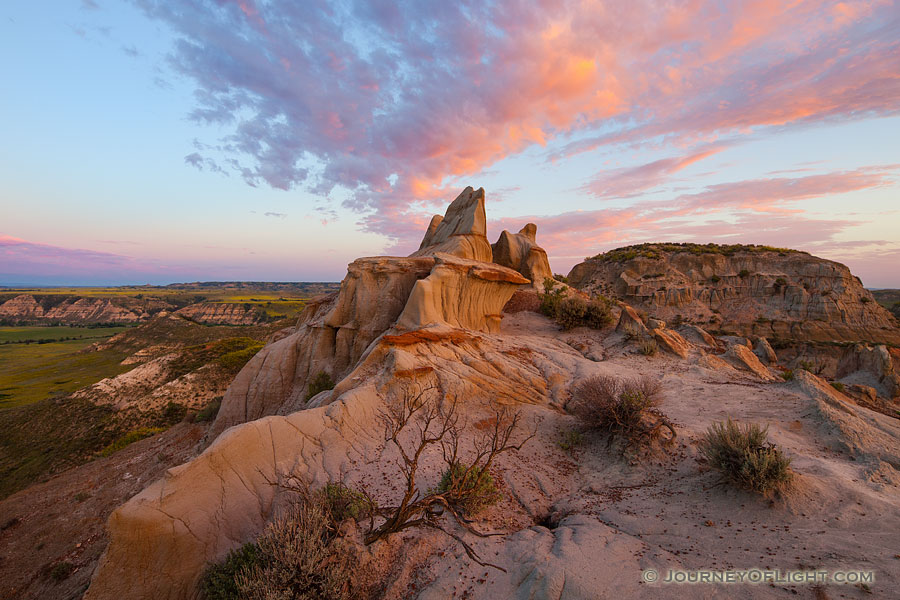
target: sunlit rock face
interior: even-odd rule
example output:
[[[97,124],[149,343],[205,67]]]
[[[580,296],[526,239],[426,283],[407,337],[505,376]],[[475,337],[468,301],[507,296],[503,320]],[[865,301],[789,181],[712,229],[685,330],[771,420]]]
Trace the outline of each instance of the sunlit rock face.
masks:
[[[545,279],[553,276],[546,251],[537,244],[536,239],[537,225],[528,222],[516,235],[504,230],[501,234],[497,242],[492,245],[493,262],[515,270],[531,281],[533,287],[539,291],[543,291],[543,283]]]
[[[520,273],[491,262],[491,246],[487,243],[483,188],[476,191],[469,186],[450,204],[444,216],[433,219],[418,251],[409,257],[373,257],[357,259],[351,264],[337,294],[312,303],[300,318],[298,326],[292,334],[265,347],[240,372],[226,393],[212,432],[214,436],[233,425],[273,414],[285,414],[305,407],[310,383],[322,371],[338,382],[352,370],[372,343],[390,329],[409,330],[438,325],[486,332],[499,330],[502,308],[518,287],[530,283]]]
[[[867,341],[900,343],[900,335],[889,313],[879,305],[846,266],[801,252],[753,249],[727,251],[714,246],[707,252],[702,245],[678,250],[671,245],[650,244],[611,251],[576,265],[569,274],[570,284],[585,291],[606,293],[659,318],[670,320],[679,317],[719,329],[772,339],[823,341]]]

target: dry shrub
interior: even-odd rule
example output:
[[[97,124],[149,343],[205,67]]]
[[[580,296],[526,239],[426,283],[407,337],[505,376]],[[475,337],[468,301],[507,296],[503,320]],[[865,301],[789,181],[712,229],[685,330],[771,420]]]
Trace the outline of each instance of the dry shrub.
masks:
[[[354,565],[350,555],[336,541],[336,535],[323,494],[315,494],[296,503],[281,517],[269,524],[256,543],[258,555],[254,565],[237,573],[235,579],[241,598],[249,600],[340,600],[351,598],[351,584]]]
[[[335,499],[343,509],[359,499],[349,490],[341,486],[332,486],[315,493],[302,493],[297,501],[281,516],[269,524],[257,540],[231,552],[224,561],[208,568],[202,581],[205,599],[210,600],[342,600],[353,597],[353,577],[358,562],[337,533],[335,517]],[[347,504],[340,500],[351,500]]]
[[[667,444],[674,440],[676,433],[674,427],[665,415],[656,408],[661,398],[661,384],[647,376],[636,379],[622,379],[600,374],[586,379],[574,388],[570,411],[591,429],[608,434],[608,445],[617,439],[623,442],[626,450],[637,446],[646,448],[660,440]],[[669,435],[664,437],[663,430],[668,430]]]
[[[700,444],[700,450],[713,468],[720,472],[722,483],[727,482],[743,489],[765,495],[774,491],[783,491],[792,481],[793,473],[790,467],[791,459],[785,456],[779,448],[767,440],[767,427],[761,427],[757,424],[749,424],[742,426],[729,419],[727,421],[715,423],[708,429]]]

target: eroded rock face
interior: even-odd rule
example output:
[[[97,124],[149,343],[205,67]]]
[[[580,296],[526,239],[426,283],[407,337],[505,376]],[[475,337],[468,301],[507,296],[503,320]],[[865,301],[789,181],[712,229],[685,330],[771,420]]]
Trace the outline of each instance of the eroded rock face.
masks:
[[[44,309],[31,295],[23,294],[10,299],[0,305],[0,318],[14,320],[28,320],[41,318],[44,314]]]
[[[754,348],[754,352],[763,364],[773,365],[777,364],[777,356],[774,350],[766,338],[759,338],[756,343]]]
[[[216,303],[209,302],[194,304],[175,311],[176,314],[195,322],[203,324],[238,325],[252,325],[265,322],[265,314],[240,304],[228,303]]]
[[[519,286],[530,283],[516,271],[497,265],[462,259],[448,254],[438,253],[435,258],[436,263],[429,276],[416,282],[404,309],[397,322],[398,329],[414,330],[433,325],[446,325],[451,327],[492,332],[498,331],[503,307]]]
[[[617,332],[634,337],[645,337],[649,335],[648,329],[644,324],[640,316],[634,309],[627,305],[623,305],[620,317],[616,327]]]
[[[537,226],[530,222],[515,235],[504,229],[496,243],[491,245],[494,262],[517,271],[531,281],[532,287],[539,291],[543,291],[543,283],[546,278],[552,278],[553,274],[549,262],[546,251],[537,245],[536,238]]]
[[[900,374],[896,371],[892,354],[885,345],[873,346],[857,344],[845,350],[839,361],[835,377],[851,383],[872,384],[884,396],[890,399],[900,396]]]
[[[844,265],[795,251],[741,250],[726,252],[720,250],[705,252],[702,246],[677,251],[660,249],[665,245],[647,245],[616,250],[588,260],[574,267],[569,275],[570,284],[585,291],[605,293],[647,311],[650,315],[668,320],[678,315],[698,323],[721,320],[717,328],[750,335],[799,341],[864,341],[900,343],[900,331],[894,326],[889,313],[874,300],[871,295]]]
[[[309,383],[319,372],[326,372],[337,382],[354,367],[370,343],[391,327],[403,310],[416,281],[429,276],[436,261],[433,257],[374,257],[358,259],[348,266],[348,272],[338,293],[309,304],[300,318],[300,323],[294,333],[263,348],[239,373],[226,393],[211,434],[216,436],[229,426],[265,416],[302,408],[305,402]]]
[[[133,323],[148,319],[149,315],[143,312],[140,307],[129,308],[112,302],[108,299],[96,298],[87,298],[69,299],[46,307],[37,301],[34,296],[25,294],[10,299],[0,305],[0,319],[16,322],[28,322],[32,321],[70,323],[78,324],[85,323]]]
[[[777,379],[769,370],[766,366],[761,363],[759,359],[747,346],[740,344],[732,344],[726,351],[724,356],[731,364],[740,369],[752,372],[764,380],[769,381],[774,381]]]
[[[491,247],[486,237],[485,196],[483,187],[476,190],[468,186],[449,206],[444,217],[434,216],[422,241],[418,250],[410,256],[428,256],[440,252],[474,260],[488,262],[492,260]]]

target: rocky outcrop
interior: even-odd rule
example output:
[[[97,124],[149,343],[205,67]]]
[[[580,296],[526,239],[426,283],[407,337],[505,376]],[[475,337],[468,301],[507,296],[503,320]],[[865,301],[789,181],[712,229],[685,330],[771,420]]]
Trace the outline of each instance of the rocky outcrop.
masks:
[[[890,399],[900,396],[900,375],[895,368],[894,359],[889,349],[885,345],[873,346],[857,344],[846,349],[838,363],[835,377],[847,383],[853,383],[863,385],[870,385],[879,391],[880,395]]]
[[[175,314],[197,323],[215,325],[253,325],[266,322],[267,320],[265,313],[243,304],[229,303],[217,303],[210,302],[193,304],[175,311]]]
[[[681,335],[674,331],[661,327],[651,330],[654,339],[661,348],[682,358],[686,358],[690,350],[690,345]]]
[[[638,313],[634,309],[627,305],[623,305],[620,317],[616,327],[616,331],[630,337],[645,337],[649,335],[648,329],[644,324]]]
[[[273,414],[286,414],[304,407],[307,400],[309,382],[320,372],[326,373],[337,383],[346,377],[376,339],[389,331],[396,334],[432,326],[439,326],[489,332],[498,330],[503,307],[517,289],[529,282],[517,272],[490,262],[490,247],[485,236],[484,191],[468,188],[449,206],[444,219],[433,219],[420,250],[409,257],[376,257],[359,259],[350,264],[339,292],[328,300],[308,307],[294,333],[263,348],[244,368],[227,391],[211,434],[216,435],[233,425]]]
[[[714,322],[717,328],[762,337],[800,341],[863,341],[900,343],[900,333],[889,313],[879,305],[846,266],[801,252],[753,246],[648,244],[614,250],[590,259],[574,267],[569,275],[570,284],[585,291],[605,293],[646,311],[652,316],[668,320],[681,316],[696,323]]]
[[[777,364],[777,356],[774,350],[766,338],[759,338],[756,343],[754,348],[754,352],[763,364],[773,365]]]
[[[536,237],[537,226],[530,222],[515,235],[504,229],[496,243],[491,246],[494,262],[517,271],[531,281],[532,287],[542,292],[544,279],[553,277],[546,251],[536,244]]]
[[[439,252],[485,262],[492,262],[491,247],[486,236],[485,195],[483,187],[476,190],[468,186],[449,206],[444,216],[435,215],[432,220],[418,250],[410,256],[429,256]]]
[[[777,379],[766,366],[761,363],[759,359],[747,346],[740,344],[732,344],[728,348],[723,356],[734,366],[741,370],[750,371],[762,379],[768,381],[775,381]]]

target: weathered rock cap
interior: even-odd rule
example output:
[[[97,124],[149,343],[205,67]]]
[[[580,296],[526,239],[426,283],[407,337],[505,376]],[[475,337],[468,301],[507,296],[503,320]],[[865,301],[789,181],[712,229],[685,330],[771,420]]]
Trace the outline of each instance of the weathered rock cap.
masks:
[[[544,280],[553,276],[546,251],[536,244],[537,226],[533,223],[528,223],[517,234],[513,234],[506,230],[501,233],[498,241],[491,246],[494,262],[517,271],[530,280],[535,289],[542,290]]]
[[[471,186],[466,188],[449,206],[444,216],[434,215],[418,250],[410,256],[426,256],[441,252],[465,258],[487,262],[492,262],[491,247],[486,236],[485,193],[483,187],[475,191]]]

